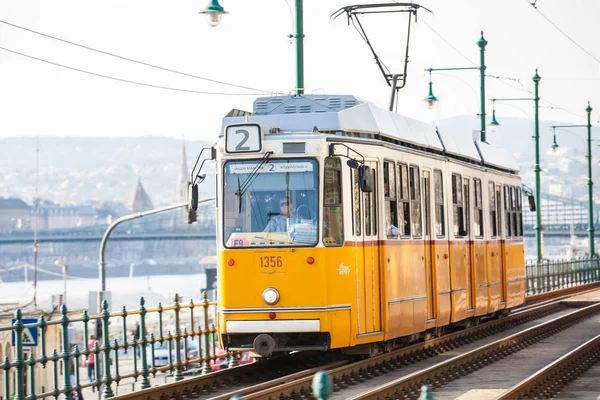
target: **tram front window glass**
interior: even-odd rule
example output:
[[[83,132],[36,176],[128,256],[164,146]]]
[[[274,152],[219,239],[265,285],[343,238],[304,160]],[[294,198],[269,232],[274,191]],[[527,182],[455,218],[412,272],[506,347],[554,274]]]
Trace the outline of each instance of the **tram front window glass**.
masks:
[[[325,246],[339,246],[343,245],[343,218],[341,178],[341,163],[339,158],[325,158],[324,193],[323,226],[323,242]]]
[[[315,246],[318,241],[318,163],[311,159],[300,159],[278,160],[270,160],[257,171],[259,160],[228,161],[224,166],[223,233],[225,247],[258,247]]]

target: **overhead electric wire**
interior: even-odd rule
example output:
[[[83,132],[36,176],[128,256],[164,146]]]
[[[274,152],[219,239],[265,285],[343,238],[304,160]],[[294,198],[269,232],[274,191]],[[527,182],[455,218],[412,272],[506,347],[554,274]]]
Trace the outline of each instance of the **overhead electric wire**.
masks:
[[[581,50],[596,61],[596,62],[600,63],[600,59],[596,57],[588,51],[582,46],[578,43],[559,27],[551,20],[544,14],[540,11],[538,7],[533,3],[528,2],[540,15],[564,36]]]
[[[184,92],[201,94],[230,96],[228,95],[242,96],[247,95],[252,96],[256,96],[256,94],[250,93],[235,93],[213,92],[201,91],[163,86],[150,84],[119,78],[84,70],[57,63],[26,54],[13,50],[1,46],[0,49],[9,52],[28,58],[71,70],[104,78],[122,82],[144,86],[161,89]]]
[[[142,65],[185,76],[220,84],[263,93],[275,93],[272,91],[264,90],[217,80],[195,75],[148,63],[119,55],[87,46],[63,39],[47,34],[27,28],[2,20],[0,20],[0,23],[20,29],[58,41],[62,42],[106,55],[124,60]]]

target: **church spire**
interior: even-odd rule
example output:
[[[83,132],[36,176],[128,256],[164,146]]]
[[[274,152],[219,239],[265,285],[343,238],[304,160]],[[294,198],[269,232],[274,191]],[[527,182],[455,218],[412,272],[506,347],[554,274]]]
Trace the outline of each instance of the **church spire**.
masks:
[[[134,191],[131,202],[131,210],[134,212],[141,212],[153,209],[153,205],[148,195],[141,182],[141,178],[138,172],[138,182]]]

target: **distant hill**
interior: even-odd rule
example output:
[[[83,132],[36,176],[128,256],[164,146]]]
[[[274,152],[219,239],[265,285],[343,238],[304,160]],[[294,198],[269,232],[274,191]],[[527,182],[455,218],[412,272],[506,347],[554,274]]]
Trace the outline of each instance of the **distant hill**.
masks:
[[[139,176],[155,207],[156,206],[172,204],[177,200],[177,190],[182,140],[158,137],[126,138],[98,138],[42,137],[38,138],[18,138],[0,139],[0,197],[18,197],[31,204],[36,192],[36,148],[39,142],[39,158],[38,197],[62,204],[82,204],[94,201],[117,201],[129,204]],[[201,148],[212,145],[211,143],[198,141],[185,141],[189,174]],[[201,188],[205,194],[214,193],[214,174],[207,174],[207,178]],[[212,163],[206,163],[205,168],[215,169]]]

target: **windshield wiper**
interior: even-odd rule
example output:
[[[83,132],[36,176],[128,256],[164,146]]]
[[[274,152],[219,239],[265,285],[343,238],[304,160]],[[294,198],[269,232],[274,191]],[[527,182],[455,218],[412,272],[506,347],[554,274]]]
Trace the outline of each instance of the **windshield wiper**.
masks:
[[[239,174],[238,177],[238,189],[235,194],[240,197],[240,213],[241,211],[241,198],[250,187],[259,174],[258,172],[268,161],[270,157],[273,153],[272,151],[267,151],[263,156],[260,161],[241,185],[240,186],[239,179]]]

